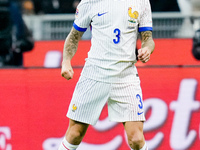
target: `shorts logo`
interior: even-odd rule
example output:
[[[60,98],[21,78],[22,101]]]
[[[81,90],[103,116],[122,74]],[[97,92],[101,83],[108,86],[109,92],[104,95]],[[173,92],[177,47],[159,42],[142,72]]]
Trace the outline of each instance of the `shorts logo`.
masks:
[[[74,105],[76,104],[73,104],[72,109],[73,113],[74,112],[77,110],[77,106]]]
[[[139,112],[136,114],[140,115],[144,113],[143,112]]]

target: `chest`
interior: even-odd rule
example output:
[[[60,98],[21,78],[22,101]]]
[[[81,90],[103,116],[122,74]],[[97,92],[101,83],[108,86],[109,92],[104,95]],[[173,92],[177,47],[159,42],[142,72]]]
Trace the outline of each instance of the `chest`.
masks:
[[[92,26],[95,26],[100,28],[103,27],[107,28],[113,26],[117,26],[127,28],[134,28],[139,24],[140,20],[140,16],[142,12],[141,7],[141,1],[137,0],[104,0],[97,2],[92,9],[92,16],[91,14],[92,22]]]

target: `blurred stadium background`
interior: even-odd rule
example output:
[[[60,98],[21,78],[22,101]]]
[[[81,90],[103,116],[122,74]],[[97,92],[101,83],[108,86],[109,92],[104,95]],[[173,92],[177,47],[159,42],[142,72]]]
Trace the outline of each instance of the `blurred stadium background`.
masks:
[[[68,125],[68,120],[65,116],[74,88],[83,66],[89,50],[91,34],[89,28],[85,33],[79,45],[78,50],[72,61],[74,69],[75,75],[73,80],[67,81],[60,76],[60,69],[62,58],[62,51],[65,38],[70,31],[74,20],[74,16],[75,8],[79,1],[77,0],[15,0],[20,6],[24,20],[31,32],[35,41],[33,50],[23,53],[23,67],[17,67],[9,66],[0,68],[0,108],[1,112],[0,117],[0,150],[57,150],[59,144],[64,135]],[[199,150],[200,142],[200,62],[194,54],[193,50],[197,50],[195,54],[200,55],[199,46],[194,49],[194,42],[200,43],[200,9],[200,0],[150,0],[152,5],[153,17],[153,36],[155,40],[156,48],[149,62],[145,64],[138,62],[136,63],[141,81],[144,98],[146,121],[144,127],[144,133],[150,150]],[[127,140],[123,128],[121,124],[109,122],[106,107],[106,105],[96,126],[91,126],[78,150],[128,150]],[[140,40],[138,40],[138,47],[140,47]]]

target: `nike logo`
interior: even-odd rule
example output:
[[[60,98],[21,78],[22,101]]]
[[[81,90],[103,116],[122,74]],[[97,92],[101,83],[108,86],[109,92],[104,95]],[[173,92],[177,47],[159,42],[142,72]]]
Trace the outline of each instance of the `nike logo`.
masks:
[[[105,12],[103,13],[98,13],[98,16],[101,16],[109,12]]]
[[[140,115],[144,113],[143,112],[139,112],[136,114]]]

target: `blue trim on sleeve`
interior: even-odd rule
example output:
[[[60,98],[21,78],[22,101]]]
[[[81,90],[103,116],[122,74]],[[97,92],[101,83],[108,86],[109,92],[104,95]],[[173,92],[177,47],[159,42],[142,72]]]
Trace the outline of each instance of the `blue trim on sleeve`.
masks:
[[[151,27],[140,27],[139,30],[139,32],[148,31],[152,31],[154,29]]]
[[[73,27],[77,30],[81,32],[85,32],[87,29],[88,28],[83,28],[79,27],[74,23],[73,22]]]

